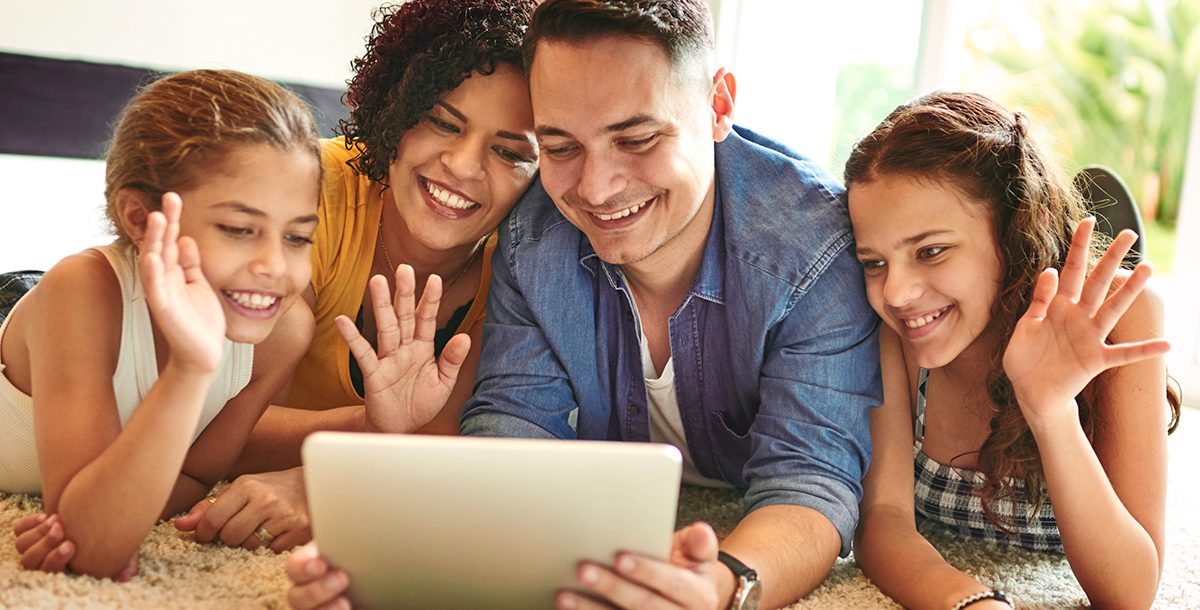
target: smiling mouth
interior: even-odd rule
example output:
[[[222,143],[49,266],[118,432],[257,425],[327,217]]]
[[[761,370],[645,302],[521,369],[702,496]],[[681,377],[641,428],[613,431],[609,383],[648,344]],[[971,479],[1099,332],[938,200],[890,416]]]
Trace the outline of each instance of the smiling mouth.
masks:
[[[649,199],[634,205],[612,213],[607,214],[601,213],[591,212],[592,215],[602,221],[610,221],[622,219],[639,212],[653,201],[653,199]]]
[[[906,319],[901,320],[906,327],[910,329],[915,329],[923,327],[938,319],[945,314],[949,310],[951,306],[947,306],[928,314],[914,318]]]
[[[233,291],[222,291],[225,296],[237,304],[245,308],[253,310],[266,310],[276,305],[279,301],[279,297],[265,294]]]
[[[438,203],[447,207],[459,210],[468,210],[480,207],[480,203],[467,199],[462,196],[447,189],[441,187],[426,179],[422,179],[422,184],[431,197]]]

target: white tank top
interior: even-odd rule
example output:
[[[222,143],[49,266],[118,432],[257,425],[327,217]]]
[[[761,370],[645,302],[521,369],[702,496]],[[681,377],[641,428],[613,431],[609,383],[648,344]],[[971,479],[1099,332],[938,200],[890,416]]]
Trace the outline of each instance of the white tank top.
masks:
[[[135,263],[133,247],[113,245],[94,248],[104,255],[112,266],[120,285],[123,301],[121,336],[118,359],[113,378],[113,387],[121,425],[125,425],[158,378],[157,362],[149,311]],[[0,362],[0,490],[15,493],[41,493],[41,487],[33,425],[32,398],[19,390],[3,375],[4,365]],[[234,343],[226,338],[223,356],[204,403],[192,441],[196,439],[222,408],[249,383],[253,361],[253,345]],[[12,316],[11,312],[0,326],[0,340]],[[23,298],[13,306],[13,312],[23,302]]]

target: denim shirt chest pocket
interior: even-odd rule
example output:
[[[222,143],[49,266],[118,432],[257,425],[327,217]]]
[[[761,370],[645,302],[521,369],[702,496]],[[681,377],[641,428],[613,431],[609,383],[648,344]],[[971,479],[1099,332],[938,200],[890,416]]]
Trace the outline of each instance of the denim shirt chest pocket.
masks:
[[[739,396],[738,388],[746,387],[735,380],[742,363],[735,359],[740,349],[740,333],[730,326],[725,304],[692,294],[670,321],[672,356],[674,360],[677,393],[683,422],[693,460],[701,473],[708,477],[727,481],[742,489],[747,485],[742,472],[750,454],[749,429],[755,414],[756,396]]]
[[[722,304],[692,291],[669,321],[671,356],[680,413],[689,452],[699,471],[706,477],[724,480],[744,488],[742,468],[749,456],[748,430],[754,414],[750,402],[737,397],[737,384],[726,378],[734,367],[729,342],[731,335]],[[613,400],[610,438],[638,442],[650,442],[648,405],[641,352],[641,328],[633,301],[621,270],[613,266],[599,262],[598,323],[606,337],[607,348],[597,346],[599,351],[608,351],[608,359],[598,353],[601,361],[615,362],[609,381]]]

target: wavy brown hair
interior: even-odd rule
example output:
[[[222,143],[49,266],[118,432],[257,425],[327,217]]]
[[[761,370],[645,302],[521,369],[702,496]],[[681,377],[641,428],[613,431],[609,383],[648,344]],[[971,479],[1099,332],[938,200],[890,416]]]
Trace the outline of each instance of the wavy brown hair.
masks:
[[[237,146],[248,144],[268,144],[283,150],[297,150],[311,154],[319,167],[318,137],[317,129],[309,107],[292,92],[271,81],[233,70],[198,70],[169,75],[148,85],[130,101],[119,118],[106,154],[106,215],[118,242],[128,243],[129,239],[117,219],[116,206],[117,193],[123,189],[133,189],[144,194],[149,210],[159,209],[164,192],[190,189],[202,179],[206,170]]]
[[[1011,112],[987,97],[971,93],[939,92],[916,99],[895,109],[878,127],[855,145],[845,166],[844,181],[848,188],[875,180],[882,175],[911,175],[948,182],[976,201],[987,201],[1003,267],[1001,292],[993,306],[989,330],[1001,338],[991,356],[985,387],[995,409],[989,425],[989,434],[978,451],[978,462],[985,479],[979,493],[989,521],[1007,531],[1014,523],[1012,516],[997,515],[994,502],[1021,494],[1037,509],[1046,499],[1042,467],[1035,440],[1023,416],[1001,362],[1016,324],[1029,306],[1038,275],[1049,266],[1061,270],[1076,227],[1089,213],[1081,196],[1029,135],[1026,115]],[[1077,399],[1080,419],[1087,437],[1092,440],[1097,424],[1093,402],[1102,378],[1098,376]],[[1179,421],[1180,397],[1169,385],[1166,398],[1171,412],[1170,432]],[[1103,253],[1107,240],[1093,236],[1091,264]]]
[[[353,62],[354,76],[343,99],[351,109],[349,117],[339,122],[338,132],[346,137],[346,148],[356,147],[358,153],[350,162],[351,166],[374,181],[386,184],[389,166],[396,157],[399,140],[445,93],[454,89],[473,73],[489,75],[501,64],[507,64],[524,74],[521,52],[521,43],[536,3],[532,0],[411,0],[400,5],[384,5],[375,12],[376,23],[368,40],[365,55]]]

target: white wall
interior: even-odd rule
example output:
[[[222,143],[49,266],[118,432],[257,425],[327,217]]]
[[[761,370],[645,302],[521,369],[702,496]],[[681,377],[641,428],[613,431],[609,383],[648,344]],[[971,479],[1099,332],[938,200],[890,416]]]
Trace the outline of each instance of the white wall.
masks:
[[[50,3],[25,0],[0,0],[0,51],[173,70],[201,67],[237,69],[279,80],[341,88],[350,74],[350,61],[363,52],[364,42],[372,23],[371,12],[382,0],[291,0],[284,2],[245,0],[206,0],[202,2],[151,0],[114,0],[100,3],[90,0],[58,0]]]
[[[238,69],[274,79],[341,89],[351,74],[350,61],[363,53],[365,39],[372,25],[371,12],[383,0],[291,0],[284,2],[217,0],[186,2],[155,0],[59,0],[52,2],[0,0],[0,51],[171,70],[205,67]],[[0,270],[47,269],[63,256],[110,239],[102,232],[103,162],[0,154],[0,184],[4,185],[0,203]]]
[[[1189,147],[1178,224],[1173,283],[1165,287],[1167,318],[1167,337],[1172,343],[1172,349],[1168,356],[1168,369],[1183,387],[1185,403],[1200,407],[1200,273],[1191,262],[1200,259],[1200,241],[1192,236],[1200,236],[1200,84],[1198,84],[1194,105]]]
[[[0,200],[0,271],[31,269],[46,270],[66,255],[110,240],[103,229],[104,185],[104,163],[96,161],[13,155],[0,155],[0,184],[5,185]]]

